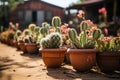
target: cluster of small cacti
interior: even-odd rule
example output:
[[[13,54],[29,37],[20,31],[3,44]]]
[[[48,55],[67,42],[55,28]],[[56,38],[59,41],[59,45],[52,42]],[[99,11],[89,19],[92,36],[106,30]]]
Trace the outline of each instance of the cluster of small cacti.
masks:
[[[105,37],[100,40],[98,40],[98,42],[96,46],[96,48],[98,48],[100,52],[106,51],[110,52],[108,51],[112,52],[110,51],[119,51],[120,49],[120,38],[109,37]]]
[[[60,48],[62,46],[63,42],[62,35],[61,37],[60,33],[56,32],[55,33],[51,33],[44,38],[41,39],[40,44],[41,46],[39,47],[44,48]]]
[[[72,46],[75,48],[94,48],[94,46],[96,42],[96,40],[97,40],[101,37],[101,33],[100,29],[96,29],[92,31],[89,29],[91,28],[86,22],[82,22],[81,26],[80,30],[81,28],[81,32],[78,37],[77,35],[78,35],[75,29],[70,29],[69,32],[69,37],[72,43]]]
[[[25,29],[20,35],[18,33],[20,32],[18,31],[19,32],[15,35],[19,35],[19,36],[14,36],[17,37],[17,42],[22,43],[31,43],[35,42],[34,39],[32,32],[28,29]]]
[[[56,16],[52,18],[52,26],[48,25],[50,24],[44,23],[43,22],[42,27],[40,31],[41,33],[45,38],[42,38],[40,42],[42,48],[60,48],[58,47],[62,46],[63,42],[63,38],[61,34],[61,30],[60,25],[61,25],[61,21],[60,17]]]

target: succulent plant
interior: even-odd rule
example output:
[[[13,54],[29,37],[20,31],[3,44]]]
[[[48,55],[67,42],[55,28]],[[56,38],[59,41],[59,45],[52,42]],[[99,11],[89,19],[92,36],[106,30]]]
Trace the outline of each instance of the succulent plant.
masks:
[[[25,43],[34,43],[34,41],[32,37],[28,35],[24,37],[23,40]]]
[[[32,34],[30,30],[29,29],[25,29],[23,32],[24,37],[25,36],[30,35]]]
[[[32,32],[34,32],[34,28],[37,26],[34,24],[30,24],[28,27],[28,29]]]
[[[112,52],[119,51],[120,49],[120,38],[109,37],[105,37],[97,41],[97,43],[96,48],[99,49],[100,52],[106,51],[109,52],[114,51]]]
[[[56,28],[59,27],[60,27],[61,23],[61,18],[57,16],[54,16],[52,19],[52,26]]]
[[[83,22],[81,25],[82,25],[81,28],[81,34],[80,32],[79,37],[75,29],[70,29],[69,32],[69,37],[72,43],[72,46],[75,48],[94,48],[94,46],[96,42],[101,36],[101,31],[98,29],[94,29],[96,30],[91,31],[89,25],[88,24]]]
[[[23,33],[19,30],[17,30],[14,36],[14,41],[17,41],[18,37]]]
[[[48,34],[49,34],[50,25],[47,23],[42,23],[42,28],[41,26],[40,32],[43,36],[44,37]]]
[[[44,38],[42,38],[40,42],[41,48],[60,48],[62,46],[63,42],[62,35],[61,37],[60,33],[56,32],[55,33],[51,33]]]

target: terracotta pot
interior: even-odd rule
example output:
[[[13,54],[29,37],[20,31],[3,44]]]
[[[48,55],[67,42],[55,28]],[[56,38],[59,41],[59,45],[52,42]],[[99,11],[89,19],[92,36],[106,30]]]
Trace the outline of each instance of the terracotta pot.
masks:
[[[9,39],[9,42],[10,46],[14,46],[14,41],[13,43],[14,40],[13,39]]]
[[[33,43],[28,43],[26,44],[26,48],[28,52],[28,53],[32,54],[36,54],[39,53],[39,49],[37,44]]]
[[[68,53],[70,54],[70,60],[71,64],[75,70],[79,72],[80,71],[86,71],[91,69],[96,62],[96,54],[97,50],[95,49],[68,49]]]
[[[64,60],[64,56],[65,56],[66,49],[44,49],[39,51],[42,52],[42,57],[43,61],[46,66],[46,67],[57,68],[55,67],[60,67]]]
[[[27,49],[26,48],[25,43],[18,43],[18,44],[20,48],[20,50],[21,50],[25,53],[27,53]]]
[[[16,50],[20,50],[20,48],[18,44],[18,42],[14,41],[14,46],[18,49]]]
[[[102,72],[112,72],[116,70],[119,66],[119,54],[116,52],[101,52],[100,54],[100,51],[97,55],[97,63],[99,67]]]

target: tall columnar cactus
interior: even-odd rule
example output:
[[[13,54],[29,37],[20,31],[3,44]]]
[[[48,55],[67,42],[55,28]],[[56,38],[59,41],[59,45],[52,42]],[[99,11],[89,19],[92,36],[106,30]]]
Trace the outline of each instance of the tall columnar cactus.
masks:
[[[57,16],[56,16],[52,18],[52,26],[56,28],[59,27],[60,27],[61,23],[61,18]]]
[[[69,37],[72,41],[76,42],[75,41],[77,37],[77,33],[75,29],[70,29],[69,32]]]
[[[60,34],[56,32],[57,33],[51,33],[44,38],[43,37],[40,43],[41,47],[44,48],[60,48],[62,46],[63,42],[63,40]]]

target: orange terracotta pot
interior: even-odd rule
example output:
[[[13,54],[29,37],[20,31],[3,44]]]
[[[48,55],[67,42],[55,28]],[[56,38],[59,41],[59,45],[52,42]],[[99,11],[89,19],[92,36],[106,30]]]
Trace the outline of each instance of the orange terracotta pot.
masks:
[[[42,52],[42,57],[43,61],[47,68],[48,67],[53,68],[60,67],[64,60],[66,49],[43,49],[39,51]]]
[[[99,67],[102,72],[112,72],[118,69],[119,65],[119,54],[115,52],[100,52],[102,53],[98,53],[97,56],[97,63]]]
[[[13,39],[9,39],[9,42],[10,46],[14,46],[14,41],[13,43],[14,40]]]
[[[36,54],[39,53],[39,49],[37,44],[33,43],[28,43],[26,44],[26,48],[28,52],[28,53],[32,54]]]
[[[97,50],[95,49],[68,49],[68,53],[70,54],[70,60],[71,64],[75,70],[79,72],[80,71],[85,71],[90,70],[93,66],[94,64],[95,66],[96,60],[96,54]]]
[[[18,49],[16,50],[20,50],[20,48],[18,44],[18,42],[14,41],[14,46]]]
[[[27,53],[27,49],[26,48],[25,43],[18,43],[19,46],[21,51],[24,51],[22,52]]]

